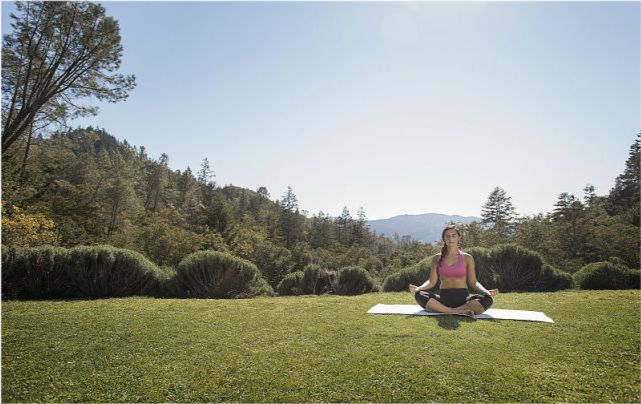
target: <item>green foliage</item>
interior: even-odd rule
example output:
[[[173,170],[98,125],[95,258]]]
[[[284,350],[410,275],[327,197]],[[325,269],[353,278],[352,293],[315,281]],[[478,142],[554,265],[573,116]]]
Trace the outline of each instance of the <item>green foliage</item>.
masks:
[[[76,292],[66,273],[65,268],[68,261],[68,251],[62,247],[42,246],[16,250],[3,247],[2,272],[2,292],[3,298],[35,299],[62,298],[75,296]]]
[[[303,271],[297,271],[286,275],[277,286],[277,290],[278,294],[283,296],[288,295],[317,294],[321,294],[330,291],[333,272],[323,271],[319,265],[310,264],[305,267]]]
[[[150,295],[157,294],[160,289],[159,278],[163,276],[157,266],[141,254],[134,251],[117,248],[107,245],[99,245],[97,246],[78,246],[69,250],[67,272],[71,282],[78,288],[80,297],[115,297],[137,295]]]
[[[640,216],[641,186],[641,133],[639,133],[630,148],[629,156],[625,164],[625,171],[617,177],[615,181],[615,185],[608,196],[606,203],[606,208],[611,215],[621,215],[627,223],[639,227]]]
[[[491,250],[483,247],[472,247],[464,250],[473,257],[475,263],[475,267],[477,279],[486,289],[493,289],[499,287],[499,282],[498,275],[491,264]]]
[[[534,291],[559,290],[568,285],[568,278],[559,271],[548,266],[544,268],[545,262],[541,255],[533,251],[514,244],[498,245],[490,251],[489,262],[490,271],[493,271],[497,275],[499,289],[505,292],[514,291]]]
[[[413,265],[412,265],[386,277],[383,284],[383,292],[403,291],[407,290],[409,284],[419,285],[425,282],[429,278],[431,271],[431,257],[424,259]]]
[[[249,297],[269,293],[270,289],[260,279],[260,273],[254,264],[246,260],[235,257],[229,254],[215,251],[199,251],[189,255],[178,264],[176,277],[179,288],[185,297],[206,298],[232,298]]]
[[[269,241],[259,243],[253,257],[253,261],[259,269],[262,275],[272,287],[276,287],[286,274],[289,273],[292,266],[291,258],[292,258],[290,251]]]
[[[97,3],[89,2],[57,2],[36,1],[32,2],[16,2],[16,13],[11,15],[12,31],[3,37],[2,56],[2,157],[17,140],[30,134],[34,122],[54,124],[83,115],[95,115],[98,109],[86,106],[76,100],[93,97],[101,101],[115,102],[125,100],[135,85],[135,77],[114,73],[120,67],[123,50],[117,21],[106,15],[104,7]]]
[[[574,281],[577,287],[581,289],[640,289],[639,283],[640,270],[632,270],[622,265],[618,265],[611,262],[599,262],[586,265],[573,275]]]
[[[337,273],[336,279],[334,283],[334,292],[339,295],[357,295],[371,292],[375,289],[375,285],[374,281],[368,272],[364,268],[358,267],[346,267],[339,270]]]
[[[277,293],[281,296],[300,295],[304,294],[303,286],[303,282],[304,274],[302,271],[297,271],[288,274],[281,280],[276,289]]]

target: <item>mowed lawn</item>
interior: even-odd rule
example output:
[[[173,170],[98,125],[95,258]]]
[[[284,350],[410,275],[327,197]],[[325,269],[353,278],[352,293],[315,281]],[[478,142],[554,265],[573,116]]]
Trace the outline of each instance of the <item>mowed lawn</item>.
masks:
[[[332,296],[279,297],[244,300],[216,300],[132,298],[71,301],[2,302],[2,402],[202,402],[365,402],[487,401],[496,402],[640,402],[640,291],[567,291],[552,293],[504,293],[495,299],[495,308],[543,311],[554,320],[555,324],[501,320],[474,320],[458,316],[418,317],[399,315],[369,315],[365,312],[376,303],[413,304],[410,293],[378,293],[352,297]]]

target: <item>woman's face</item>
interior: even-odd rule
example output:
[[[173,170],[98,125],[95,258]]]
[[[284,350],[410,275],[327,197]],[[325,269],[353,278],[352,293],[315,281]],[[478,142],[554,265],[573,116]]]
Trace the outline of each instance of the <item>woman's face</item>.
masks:
[[[460,242],[460,237],[458,233],[455,229],[450,229],[445,232],[444,237],[444,242],[449,245],[456,246],[458,246],[459,240]]]

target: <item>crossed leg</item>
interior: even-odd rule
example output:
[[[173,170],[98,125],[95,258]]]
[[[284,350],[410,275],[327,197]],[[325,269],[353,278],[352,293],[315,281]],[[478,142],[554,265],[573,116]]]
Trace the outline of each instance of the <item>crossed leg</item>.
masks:
[[[482,314],[485,310],[485,309],[481,303],[477,300],[475,299],[471,299],[473,300],[470,300],[464,304],[458,307],[454,308],[454,310],[463,310],[472,311],[474,315]]]
[[[444,305],[434,298],[430,298],[427,303],[425,307],[427,310],[437,312],[451,314],[457,314],[472,315],[476,314],[473,309],[474,308],[468,307],[464,307],[469,304],[469,302],[461,306],[455,308],[451,308]]]

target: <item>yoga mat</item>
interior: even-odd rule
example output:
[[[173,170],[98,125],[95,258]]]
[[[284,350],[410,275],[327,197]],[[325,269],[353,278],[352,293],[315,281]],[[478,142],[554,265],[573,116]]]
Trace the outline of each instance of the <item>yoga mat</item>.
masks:
[[[518,310],[500,309],[494,309],[490,308],[482,314],[473,316],[472,318],[479,319],[503,319],[510,320],[533,321],[553,323],[555,322],[542,312]],[[428,312],[417,305],[385,304],[377,304],[366,313],[371,314],[398,314],[426,316],[433,315],[445,315],[445,313]]]

